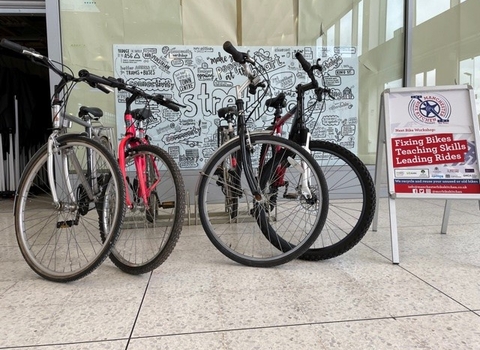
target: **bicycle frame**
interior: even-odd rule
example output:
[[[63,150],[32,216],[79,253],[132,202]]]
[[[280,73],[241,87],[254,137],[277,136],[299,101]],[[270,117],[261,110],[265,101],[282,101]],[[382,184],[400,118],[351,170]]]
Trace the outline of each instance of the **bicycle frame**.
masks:
[[[250,152],[251,146],[250,134],[246,126],[245,115],[244,102],[242,98],[243,93],[248,87],[256,82],[258,83],[259,79],[254,76],[247,64],[242,64],[248,78],[242,85],[236,86],[236,105],[238,114],[237,127],[237,134],[240,138],[240,148],[242,164],[246,165],[244,168],[246,179],[253,196],[257,201],[261,200],[261,192],[256,181],[251,164]],[[237,164],[241,166],[238,161],[237,159]]]
[[[283,126],[290,118],[294,117],[292,128],[290,132],[289,139],[295,141],[294,135],[296,131],[296,126],[298,122],[300,124],[301,140],[301,146],[309,153],[311,153],[309,146],[311,137],[310,133],[307,128],[303,128],[303,120],[300,113],[302,113],[302,109],[298,108],[299,103],[291,109],[282,117],[278,108],[275,110],[274,119],[272,130],[272,135],[282,136]],[[301,176],[299,183],[302,195],[309,199],[312,195],[310,189],[309,183],[310,173],[310,168],[306,166],[303,162],[301,165]],[[283,175],[284,171],[277,169],[278,178],[277,183],[279,187],[284,184]],[[289,159],[290,164],[294,166],[293,161]],[[303,103],[303,96],[300,97]]]
[[[139,127],[135,128],[135,122],[130,107],[137,97],[134,94],[126,100],[126,109],[124,115],[124,120],[126,127],[125,135],[118,144],[118,160],[120,168],[124,181],[125,187],[128,188],[129,184],[126,171],[125,151],[129,148],[144,144],[149,144],[147,136],[143,127],[143,121],[139,121]],[[137,176],[139,181],[138,186],[138,197],[142,199],[146,209],[149,209],[149,199],[152,189],[155,188],[160,181],[160,172],[155,163],[156,162],[152,162],[156,178],[154,183],[147,185],[146,173],[148,160],[143,157],[135,157],[134,162]],[[126,191],[126,204],[129,209],[134,208],[134,203],[128,191]]]
[[[242,65],[245,70],[247,77],[246,81],[242,84],[236,86],[236,105],[238,113],[237,128],[237,134],[240,138],[241,163],[248,165],[244,169],[247,182],[253,195],[257,201],[261,199],[261,192],[257,186],[251,165],[250,152],[251,145],[249,132],[246,127],[245,117],[244,102],[242,96],[246,89],[259,79],[253,75],[248,65],[246,63]],[[287,159],[290,165],[298,169],[300,173],[299,188],[303,196],[308,199],[312,198],[312,194],[309,187],[310,170],[307,165],[303,163],[300,166],[293,158],[289,157]],[[293,116],[296,108],[290,110],[291,115],[287,114],[283,120],[274,127],[274,131],[278,131],[281,135],[281,129],[284,123]],[[309,146],[310,135],[308,132],[306,141],[302,146],[310,153]],[[282,183],[283,175],[286,169],[277,169],[279,182]],[[259,168],[261,168],[268,150],[265,153],[260,155],[260,164]],[[303,97],[302,102],[298,101],[303,105]],[[237,159],[237,164],[241,166],[238,161]]]

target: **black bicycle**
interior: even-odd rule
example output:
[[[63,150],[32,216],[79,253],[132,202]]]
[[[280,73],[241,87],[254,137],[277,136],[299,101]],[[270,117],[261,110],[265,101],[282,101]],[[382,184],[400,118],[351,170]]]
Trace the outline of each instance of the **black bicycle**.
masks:
[[[202,170],[198,185],[198,205],[201,222],[206,234],[212,242],[223,254],[240,263],[251,266],[267,267],[285,263],[304,254],[317,238],[324,226],[328,209],[328,194],[326,181],[322,171],[312,156],[295,142],[272,135],[268,132],[250,132],[247,126],[251,115],[245,112],[244,93],[256,94],[258,87],[267,87],[260,76],[261,66],[254,70],[255,62],[245,53],[237,51],[230,42],[226,42],[223,49],[231,55],[233,60],[241,65],[247,78],[244,83],[236,87],[237,100],[234,106],[229,106],[219,111],[222,119],[228,120],[234,115],[237,121],[236,136],[225,143],[213,154]],[[289,195],[273,203],[275,194],[271,192],[270,184],[274,182],[278,171],[282,173],[282,178],[292,184]],[[229,137],[234,135],[231,123],[223,134]]]

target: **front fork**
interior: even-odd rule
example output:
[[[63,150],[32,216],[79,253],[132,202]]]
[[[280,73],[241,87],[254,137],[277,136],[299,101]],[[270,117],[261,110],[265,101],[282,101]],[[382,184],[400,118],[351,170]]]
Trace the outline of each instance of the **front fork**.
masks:
[[[151,166],[155,167],[151,170],[156,173],[156,181],[147,188],[147,161],[148,154],[142,157],[136,156],[134,158],[134,163],[136,174],[138,181],[138,188],[133,189],[138,192],[138,197],[141,198],[145,206],[145,209],[149,209],[149,201],[150,189],[155,187],[158,183],[160,181],[155,163]],[[126,136],[120,141],[118,149],[119,164],[126,189],[129,185],[128,176],[126,172],[126,168],[125,151],[130,147],[134,147],[143,144],[138,138],[131,136]],[[126,205],[131,210],[134,206],[134,201],[130,196],[129,191],[126,191]]]
[[[310,184],[309,180],[311,175],[311,170],[303,160],[300,165],[296,160],[289,156],[287,160],[290,164],[292,166],[298,170],[300,174],[300,177],[297,188],[296,190],[300,192],[305,198],[310,199],[312,198],[312,194],[310,188]],[[303,143],[302,148],[306,150],[310,154],[312,153],[309,147],[311,139],[311,133],[306,129],[301,138]],[[276,170],[278,171],[277,181],[281,183],[281,185],[286,185],[285,194],[287,194],[288,188],[288,183],[284,179],[285,169],[280,169],[280,168]],[[281,136],[281,129],[278,123],[273,129],[272,135]]]
[[[75,211],[78,205],[72,204],[77,202],[69,175],[69,164],[73,166],[79,181],[83,187],[89,199],[92,201],[94,200],[94,191],[97,192],[96,171],[91,148],[86,148],[88,165],[88,170],[91,176],[92,183],[88,182],[81,165],[74,151],[71,147],[59,150],[59,145],[57,139],[59,132],[58,130],[54,130],[47,140],[47,167],[48,179],[51,191],[53,203],[54,207],[59,210]],[[58,177],[65,183],[66,189],[70,198],[69,203],[59,201],[57,190],[57,183],[55,179],[55,167],[59,170],[57,173]]]
[[[300,181],[300,190],[303,196],[308,199],[312,198],[312,193],[311,193],[309,180],[311,175],[311,171],[310,167],[307,166],[306,162],[302,161],[302,170]],[[311,138],[311,133],[307,132],[305,143],[305,145],[301,146],[311,155],[311,151],[309,147],[310,142]]]

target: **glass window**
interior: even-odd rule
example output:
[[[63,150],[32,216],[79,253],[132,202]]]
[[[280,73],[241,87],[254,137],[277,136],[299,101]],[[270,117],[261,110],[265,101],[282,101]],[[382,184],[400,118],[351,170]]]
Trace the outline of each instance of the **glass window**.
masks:
[[[350,47],[350,53],[356,57],[355,72],[358,76],[357,96],[358,122],[358,156],[368,164],[373,164],[375,160],[377,129],[380,95],[386,86],[399,86],[403,73],[403,0],[344,0],[340,1],[320,0],[210,0],[143,0],[142,7],[132,6],[131,0],[98,0],[90,2],[60,0],[61,19],[64,62],[76,71],[86,68],[99,75],[116,75],[112,46],[117,44],[191,45],[221,45],[228,39],[235,45],[254,46],[260,45],[285,46]],[[82,104],[96,105],[103,109],[108,119],[116,114],[112,97],[78,84],[70,101],[71,113]],[[430,71],[436,68],[432,66],[420,71]],[[441,71],[437,67],[437,81]],[[341,96],[352,96],[344,91]],[[327,74],[335,75],[333,70]],[[330,81],[336,82],[333,76]]]
[[[340,46],[351,46],[352,44],[352,10],[350,10],[346,15],[341,18],[340,23]]]
[[[470,84],[474,88],[477,108],[478,112],[480,105],[480,22],[477,17],[480,12],[480,1],[474,0],[461,1],[457,0],[416,0],[415,10],[416,14],[416,25],[413,29],[412,60],[412,76],[416,77],[422,75],[423,84],[427,86],[440,85]],[[417,86],[420,79],[415,78]]]
[[[416,4],[415,11],[416,15],[415,22],[416,25],[419,25],[429,20],[450,9],[451,4],[451,0],[416,0]]]
[[[358,55],[362,55],[363,35],[363,22],[364,24],[363,17],[363,4],[364,4],[363,0],[362,0],[358,3],[357,8],[357,18],[356,16],[357,24],[357,33],[354,33],[357,39],[357,51]]]
[[[388,0],[387,3],[386,29],[385,39],[387,41],[393,38],[396,30],[403,28],[403,8],[404,6],[403,1],[392,0]]]

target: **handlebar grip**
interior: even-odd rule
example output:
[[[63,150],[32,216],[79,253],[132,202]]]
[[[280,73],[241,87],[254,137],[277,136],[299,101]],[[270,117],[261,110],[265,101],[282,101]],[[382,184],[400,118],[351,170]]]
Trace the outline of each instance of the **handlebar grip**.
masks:
[[[180,110],[179,106],[173,103],[169,102],[165,102],[164,104],[163,102],[163,106],[164,106],[176,112],[178,112]]]
[[[233,45],[230,41],[226,41],[223,45],[223,49],[232,56],[233,60],[238,63],[242,64],[245,63],[245,59],[244,54],[238,51]]]
[[[6,39],[2,39],[0,43],[0,46],[9,49],[18,53],[23,54],[24,51],[30,51],[29,49],[25,47],[14,42],[10,41]]]
[[[110,76],[107,78],[106,79],[110,82],[110,86],[114,87],[115,88],[121,89],[125,87],[126,85],[123,79],[119,78],[115,78]]]
[[[83,69],[78,72],[78,76],[85,79],[88,83],[89,82],[97,84],[102,84],[108,86],[112,86],[112,82],[107,79],[91,73],[84,69]]]
[[[45,57],[34,50],[18,44],[14,42],[10,41],[6,39],[2,39],[0,42],[0,46],[21,54],[35,58],[41,60],[43,60],[47,57]]]
[[[98,84],[95,84],[95,88],[96,88],[105,93],[108,94],[112,91],[103,85],[101,84],[96,83]]]
[[[185,106],[168,99],[167,99],[161,94],[156,94],[155,96],[151,96],[152,100],[159,104],[168,108],[176,112],[178,112],[180,109],[181,106],[183,108],[187,106]]]
[[[308,62],[306,60],[300,52],[296,52],[295,56],[300,63],[302,67],[305,72],[309,72],[311,69],[311,64]]]

